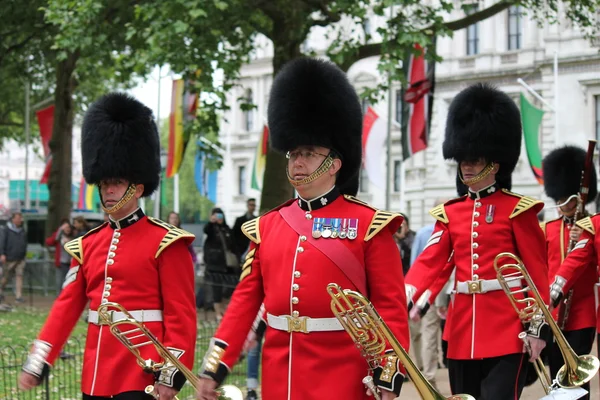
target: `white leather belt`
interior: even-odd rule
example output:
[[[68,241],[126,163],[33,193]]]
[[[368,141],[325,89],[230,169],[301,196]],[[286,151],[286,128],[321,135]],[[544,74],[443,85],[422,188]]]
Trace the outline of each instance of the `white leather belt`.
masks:
[[[456,286],[456,292],[463,294],[479,294],[486,293],[492,291],[502,290],[502,287],[497,279],[493,279],[491,280],[476,280],[470,281],[458,282]],[[521,286],[521,279],[515,280],[508,280],[507,283],[510,288],[515,288]]]
[[[321,318],[299,317],[295,317],[287,315],[277,316],[267,313],[267,320],[268,326],[278,330],[290,332],[299,332],[306,333],[318,331],[340,331],[344,329],[337,318]]]
[[[163,317],[162,310],[134,310],[129,312],[133,318],[139,322],[158,322],[163,321]],[[98,312],[93,310],[89,310],[88,318],[88,322],[93,324],[100,325],[104,325],[101,321],[99,323]],[[118,321],[125,318],[125,314],[121,312],[114,311],[110,313],[111,317],[111,322]]]

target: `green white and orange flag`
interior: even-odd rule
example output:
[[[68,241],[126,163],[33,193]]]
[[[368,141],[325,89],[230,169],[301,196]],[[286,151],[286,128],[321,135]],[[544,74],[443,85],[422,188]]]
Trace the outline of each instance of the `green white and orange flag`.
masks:
[[[536,107],[529,102],[522,92],[520,95],[520,104],[522,124],[526,150],[530,166],[537,181],[543,185],[542,158],[539,140],[541,122],[544,114],[544,111]]]
[[[266,162],[266,158],[268,147],[268,137],[269,131],[268,127],[264,125],[262,133],[258,143],[253,167],[251,185],[252,189],[261,190],[262,186]]]
[[[167,177],[172,177],[177,174],[181,165],[186,146],[189,140],[189,135],[186,136],[184,132],[184,122],[195,115],[198,97],[197,94],[186,92],[186,85],[183,79],[173,80],[172,92],[171,111],[169,121],[168,154],[166,173]]]

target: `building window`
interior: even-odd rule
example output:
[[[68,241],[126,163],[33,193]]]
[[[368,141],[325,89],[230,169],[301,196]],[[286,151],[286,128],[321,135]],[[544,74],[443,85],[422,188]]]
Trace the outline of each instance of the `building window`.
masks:
[[[520,6],[511,6],[508,10],[508,50],[516,50],[521,48],[522,28],[522,12]]]
[[[402,94],[402,90],[398,89],[397,91],[396,89],[396,102],[395,102],[396,110],[395,121],[399,124],[403,123],[402,122],[402,113],[403,109]]]
[[[244,111],[244,125],[246,131],[252,131],[254,123],[253,116],[254,118],[254,110],[255,109],[251,108]],[[245,105],[249,107],[249,106],[253,105],[253,93],[251,89],[247,89],[245,93],[244,101]]]
[[[238,194],[241,195],[245,195],[246,193],[246,166],[239,166],[238,169]]]
[[[600,140],[600,95],[596,95],[595,98],[595,128],[596,136],[597,140]]]
[[[400,192],[402,178],[401,174],[402,170],[401,165],[402,167],[402,161],[400,160],[394,160],[393,169],[394,176],[393,187],[393,191],[397,193]]]
[[[361,168],[359,179],[359,192],[363,193],[367,193],[369,189],[369,183],[367,171],[363,168]]]
[[[467,27],[467,55],[475,55],[479,53],[479,49],[478,45],[479,41],[478,32],[479,34],[478,26],[478,22]],[[479,5],[475,4],[471,6],[466,9],[467,14],[471,14],[478,11],[478,6]]]

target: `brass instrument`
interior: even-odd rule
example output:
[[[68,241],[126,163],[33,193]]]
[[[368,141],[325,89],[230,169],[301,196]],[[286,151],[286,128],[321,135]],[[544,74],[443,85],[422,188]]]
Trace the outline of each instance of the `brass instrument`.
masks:
[[[573,388],[578,387],[590,381],[600,369],[600,362],[597,357],[590,355],[578,356],[570,346],[542,299],[539,292],[522,262],[515,254],[504,252],[497,255],[494,261],[494,267],[496,271],[498,280],[518,315],[521,320],[526,323],[542,318],[547,322],[554,335],[555,339],[565,361],[565,365],[560,369],[554,381],[559,386],[563,388]],[[544,364],[538,359],[536,370],[547,394],[554,389],[554,385],[546,371]],[[511,288],[508,283],[515,280],[524,281],[527,286]],[[503,258],[508,258],[513,261],[499,266],[499,260]],[[530,291],[533,297],[527,297]]]
[[[181,371],[191,385],[198,390],[199,382],[199,378],[190,370],[175,356],[140,322],[135,319],[124,307],[117,303],[113,302],[108,302],[99,306],[98,313],[99,321],[104,325],[108,326],[112,334],[136,357],[138,365],[147,372],[154,373],[173,367]],[[225,400],[243,400],[243,395],[240,389],[232,385],[224,385],[217,390],[222,393],[219,398]],[[148,345],[153,345],[160,356],[164,361],[157,362],[151,359],[144,359],[141,355],[139,348]],[[158,396],[153,385],[150,385],[145,388],[146,393],[158,399]],[[111,315],[115,310],[123,313],[125,317],[114,322]],[[136,328],[123,331],[118,327],[121,325],[128,325],[133,326]]]
[[[386,356],[384,352],[387,340],[405,368],[411,380],[414,384],[422,399],[429,400],[475,400],[472,396],[464,394],[455,395],[447,398],[437,391],[425,378],[415,365],[389,328],[368,299],[358,292],[349,290],[342,290],[340,286],[331,282],[326,288],[332,299],[330,305],[334,314],[366,359],[371,369],[376,368]]]

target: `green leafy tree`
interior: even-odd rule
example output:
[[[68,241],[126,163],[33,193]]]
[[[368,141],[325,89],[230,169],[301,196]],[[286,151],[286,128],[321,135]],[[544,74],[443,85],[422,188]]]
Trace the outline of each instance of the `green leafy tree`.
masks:
[[[549,0],[499,0],[490,6],[456,20],[446,21],[443,17],[458,7],[465,9],[470,4],[448,0],[426,2],[419,0],[386,0],[366,1],[344,0],[229,0],[174,0],[170,1],[150,0],[135,5],[135,20],[126,27],[131,38],[137,37],[151,45],[146,56],[151,63],[169,64],[173,70],[190,77],[197,71],[196,84],[204,94],[198,118],[202,127],[201,135],[218,132],[217,113],[227,108],[225,94],[236,84],[242,65],[254,58],[256,38],[260,35],[267,37],[274,45],[273,70],[275,74],[286,62],[302,56],[302,45],[314,27],[326,27],[331,44],[326,55],[345,70],[357,61],[370,56],[380,56],[379,70],[391,80],[402,80],[403,72],[396,67],[416,42],[428,48],[436,37],[447,36],[472,24],[493,16],[515,5],[520,5],[540,22],[556,22],[559,5],[564,4],[564,15],[591,36],[598,32],[597,10],[600,5],[600,0],[567,1]],[[281,155],[268,150],[261,202],[261,211],[267,210],[288,199],[292,194],[285,172],[286,159]],[[375,41],[361,28],[371,15],[386,17],[387,24],[377,30],[381,41]],[[380,95],[390,82],[384,81],[377,89],[363,94],[370,96]],[[441,58],[431,51],[427,56],[437,61]],[[218,81],[214,79],[218,71],[224,78]]]

